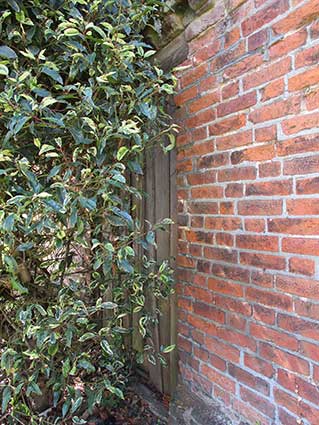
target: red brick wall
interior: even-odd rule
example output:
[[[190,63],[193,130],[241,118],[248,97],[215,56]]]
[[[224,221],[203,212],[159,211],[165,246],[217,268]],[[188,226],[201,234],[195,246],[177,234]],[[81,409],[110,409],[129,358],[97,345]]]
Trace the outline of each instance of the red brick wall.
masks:
[[[178,138],[178,205],[179,217],[178,260],[179,343],[182,377],[194,387],[217,399],[252,423],[292,425],[296,423],[319,424],[319,257],[319,20],[319,0],[231,0],[225,1],[217,0],[215,8],[190,25],[185,32],[189,42],[189,57],[185,64],[191,66],[179,74],[179,91],[176,97],[181,133]]]

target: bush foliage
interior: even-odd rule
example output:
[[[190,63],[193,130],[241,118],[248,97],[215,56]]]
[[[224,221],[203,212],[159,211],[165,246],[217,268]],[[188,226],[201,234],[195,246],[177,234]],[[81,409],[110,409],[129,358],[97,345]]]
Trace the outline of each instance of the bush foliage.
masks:
[[[162,8],[161,0],[0,0],[0,209],[0,275],[1,327],[0,331],[2,423],[85,423],[80,413],[122,396],[131,360],[142,362],[145,358],[164,361],[165,355],[173,347],[163,347],[161,353],[156,353],[149,337],[157,317],[145,308],[145,291],[150,289],[157,298],[168,296],[172,289],[171,271],[167,262],[156,266],[146,252],[155,245],[157,229],[169,224],[169,219],[152,227],[149,223],[141,223],[135,207],[144,193],[130,182],[143,178],[143,160],[145,150],[160,142],[165,150],[172,149],[175,129],[165,111],[166,97],[173,93],[175,80],[172,75],[163,73],[150,59],[155,52],[144,41],[143,33],[148,25],[155,25]],[[145,341],[143,352],[128,352],[124,345],[132,313],[139,316],[139,329]],[[50,410],[50,419],[40,412]],[[136,253],[143,250],[143,258]]]

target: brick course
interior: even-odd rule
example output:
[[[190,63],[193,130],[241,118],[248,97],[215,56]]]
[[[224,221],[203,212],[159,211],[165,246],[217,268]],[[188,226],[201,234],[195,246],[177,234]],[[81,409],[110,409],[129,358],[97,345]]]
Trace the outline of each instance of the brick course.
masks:
[[[178,73],[179,91],[175,98],[179,125],[177,174],[179,219],[179,251],[177,261],[180,366],[182,377],[193,388],[217,400],[250,424],[319,424],[319,154],[319,0],[219,0],[214,7],[191,23],[185,31],[190,49],[186,64],[192,66]]]

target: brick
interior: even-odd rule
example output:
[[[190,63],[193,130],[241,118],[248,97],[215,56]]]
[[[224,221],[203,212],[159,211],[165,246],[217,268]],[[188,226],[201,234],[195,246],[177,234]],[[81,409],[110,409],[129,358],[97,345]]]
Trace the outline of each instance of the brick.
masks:
[[[317,301],[319,298],[319,283],[315,280],[284,276],[277,276],[276,286],[279,290],[290,294],[312,299]]]
[[[296,154],[300,153],[313,152],[317,152],[319,149],[319,135],[318,134],[314,135],[310,135],[294,137],[294,138],[277,143],[277,156],[287,156]]]
[[[212,295],[210,291],[204,288],[198,287],[191,285],[186,285],[184,289],[184,294],[185,296],[194,298],[197,301],[201,301],[209,303],[212,299]]]
[[[301,258],[299,257],[291,257],[289,261],[289,271],[292,273],[302,274],[308,276],[313,276],[315,272],[315,263],[313,260]]]
[[[305,67],[306,66],[317,65],[319,57],[319,46],[314,46],[312,47],[304,50],[296,54],[295,61],[295,68]]]
[[[264,45],[268,40],[268,30],[266,29],[264,29],[252,35],[248,38],[248,51],[252,51]]]
[[[217,106],[217,117],[222,117],[241,111],[245,109],[247,109],[256,104],[257,101],[256,92],[251,92],[236,98],[227,102],[221,103],[221,104]]]
[[[203,155],[209,153],[213,150],[211,142],[206,142],[202,143],[194,143],[190,145],[180,148],[177,154],[177,161],[181,160],[185,158],[192,158],[195,156]]]
[[[180,255],[178,256],[177,257],[177,265],[181,267],[190,268],[194,268],[196,264],[196,261],[193,259],[192,258]]]
[[[288,252],[306,255],[312,255],[317,252],[319,252],[319,239],[307,238],[283,238],[282,243],[282,251],[284,252]]]
[[[241,76],[248,72],[250,70],[255,69],[260,66],[263,62],[263,57],[261,54],[257,53],[257,54],[244,58],[235,64],[228,67],[224,72],[224,78],[233,79],[237,77]]]
[[[289,78],[288,83],[288,87],[289,91],[296,91],[301,90],[312,85],[319,83],[319,75],[318,71],[316,66],[316,68],[307,70],[303,72]]]
[[[273,29],[276,34],[283,34],[287,33],[292,30],[297,29],[306,24],[304,23],[310,22],[316,18],[319,14],[319,3],[315,0],[308,0],[305,4],[298,8],[294,10],[287,16],[273,25]]]
[[[307,157],[296,158],[294,159],[285,161],[284,164],[284,175],[306,174],[319,172],[319,156],[309,156]]]
[[[319,416],[319,410],[313,407],[308,404],[304,403],[304,401],[299,398],[293,396],[277,388],[274,390],[275,400],[278,404],[283,406],[300,418],[304,418],[310,421],[311,424],[315,424]]]
[[[274,81],[268,84],[262,90],[262,101],[264,102],[268,100],[279,96],[283,94],[284,92],[285,87],[284,83],[284,79],[281,78]]]
[[[277,133],[277,129],[275,125],[271,125],[271,126],[264,127],[255,129],[255,136],[256,142],[262,142],[271,141],[275,141],[276,139]]]
[[[312,178],[308,178],[300,180],[297,180],[296,186],[296,190],[297,194],[315,194],[319,193],[319,177],[316,177]]]
[[[192,189],[191,190],[191,195],[193,199],[200,199],[221,198],[223,194],[223,192],[222,187],[218,186],[211,185],[207,185],[207,186],[196,187]]]
[[[200,97],[189,104],[188,108],[190,113],[194,113],[199,111],[208,107],[210,107],[220,101],[221,97],[219,89],[214,91]]]
[[[310,343],[305,341],[301,341],[300,344],[300,353],[304,356],[309,358],[315,361],[315,362],[319,362],[319,346],[316,344]]]
[[[218,340],[211,338],[206,338],[205,341],[205,345],[209,351],[209,352],[221,357],[222,358],[226,360],[228,360],[234,363],[239,363],[240,357],[240,353],[239,349],[236,348],[225,344],[219,340]]]
[[[206,63],[204,63],[195,68],[191,68],[191,69],[187,71],[187,73],[182,76],[180,80],[181,87],[184,88],[195,82],[196,82],[207,73],[208,68]]]
[[[188,203],[188,212],[191,214],[216,214],[218,211],[218,203],[216,202],[192,202]]]
[[[214,294],[212,299],[212,303],[220,308],[224,309],[228,312],[238,313],[238,314],[249,317],[252,313],[252,309],[251,305],[247,302],[232,298],[222,295]]]
[[[277,270],[283,270],[286,268],[286,264],[285,259],[279,256],[274,256],[264,254],[250,253],[240,253],[240,262],[242,265],[246,265],[261,268],[267,268]]]
[[[234,393],[235,391],[235,381],[212,368],[205,364],[204,363],[201,367],[201,371],[204,377],[208,378],[211,381],[220,386],[226,390],[231,392]]]
[[[278,370],[278,383],[285,388],[292,392],[296,392],[299,396],[317,405],[319,404],[319,390],[316,386],[293,374],[289,372],[282,370]]]
[[[264,164],[259,164],[259,175],[261,178],[268,177],[275,177],[280,175],[281,171],[281,163],[278,161],[276,161],[272,160],[271,162],[263,163]]]
[[[214,242],[214,236],[210,233],[199,230],[195,231],[196,230],[186,230],[185,233],[185,239],[190,242],[202,243],[209,244],[213,244]]]
[[[214,40],[214,42],[210,42],[208,45],[201,48],[196,51],[193,58],[193,62],[196,64],[201,63],[212,57],[219,51],[220,45],[220,41],[218,40]]]
[[[316,304],[310,301],[301,300],[296,298],[295,303],[295,309],[296,313],[300,316],[304,316],[313,319],[318,320],[319,316],[319,304]],[[318,352],[319,354],[319,349]]]
[[[278,409],[279,413],[279,420],[281,425],[290,425],[294,423],[296,423],[297,425],[298,418],[294,416],[293,416],[285,410],[284,410],[281,408]]]
[[[226,319],[228,326],[229,326],[233,329],[238,330],[242,332],[245,332],[247,325],[247,320],[235,313],[227,313],[227,319]]]
[[[225,265],[217,264],[216,263],[212,265],[212,273],[214,276],[226,279],[247,283],[249,282],[249,275],[250,275],[249,271],[243,268],[227,265],[228,266]]]
[[[318,38],[319,38],[319,22],[318,20],[314,22],[313,22],[310,27],[310,30],[311,38],[314,40]]]
[[[219,323],[225,323],[225,313],[220,310],[213,307],[202,302],[195,302],[193,308],[194,313],[200,316]]]
[[[259,346],[260,348],[259,353],[262,358],[271,362],[275,363],[280,366],[291,371],[305,375],[308,375],[309,371],[309,366],[308,362],[297,356],[289,353],[279,348],[266,343],[261,342]]]
[[[259,411],[264,414],[268,417],[274,419],[275,415],[275,408],[274,404],[273,404],[266,399],[247,389],[241,386],[240,391],[241,399],[245,402],[251,405],[257,409]]]
[[[253,370],[258,373],[270,378],[274,375],[274,369],[271,364],[265,361],[260,358],[250,354],[246,353],[244,353],[244,362],[245,366]]]
[[[216,236],[216,244],[221,246],[225,246],[232,247],[234,243],[234,236],[230,234],[224,233],[217,233]]]
[[[199,84],[199,92],[202,93],[212,89],[216,88],[217,84],[217,81],[216,76],[212,75],[209,75],[202,79]]]
[[[234,202],[226,201],[228,202],[221,202],[220,205],[220,214],[223,215],[233,215],[234,213]]]
[[[297,351],[299,346],[298,340],[294,337],[287,334],[255,323],[251,323],[250,328],[250,334],[255,338],[259,340],[266,341],[273,343],[281,347],[289,349],[291,351]]]
[[[239,27],[235,27],[230,31],[225,34],[225,37],[224,48],[227,49],[238,41],[239,41],[240,37],[240,31]]]
[[[271,308],[265,307],[257,304],[253,306],[253,318],[259,322],[259,321],[267,324],[272,325],[275,323],[275,311]]]
[[[238,381],[254,389],[263,394],[268,395],[269,391],[269,387],[268,383],[264,380],[251,374],[243,369],[242,369],[235,365],[231,364],[230,364],[228,370],[229,368],[229,374],[234,377]]]
[[[268,231],[274,233],[278,233],[296,235],[319,235],[319,219],[315,218],[277,218],[273,219],[268,219]]]
[[[192,316],[191,314],[187,315],[187,322],[197,330],[202,332],[208,335],[216,336],[217,334],[217,325],[211,322],[209,322],[200,318],[196,316]]]
[[[257,172],[256,168],[253,166],[248,166],[246,167],[242,167],[232,168],[221,170],[218,171],[218,181],[221,182],[233,181],[252,180],[256,178]]]
[[[271,419],[267,418],[262,414],[248,404],[248,403],[240,401],[239,399],[234,399],[232,405],[233,408],[249,421],[249,423],[261,425],[270,425],[271,423]]]
[[[201,185],[212,184],[216,182],[216,172],[211,170],[209,171],[191,174],[187,175],[187,180],[188,184],[192,186]]]
[[[288,199],[287,202],[287,211],[289,215],[318,215],[319,213],[319,199],[315,199],[305,198],[303,199]]]
[[[209,126],[209,135],[212,136],[222,135],[223,134],[228,133],[241,128],[245,125],[246,121],[246,117],[243,113],[234,117],[227,118],[221,121],[219,121]]]
[[[178,107],[179,106],[183,105],[190,100],[195,98],[197,96],[198,92],[198,87],[196,86],[194,86],[179,93],[174,97],[175,103]]]
[[[216,146],[218,150],[225,150],[243,146],[252,144],[252,130],[247,130],[249,131],[245,131],[227,136],[222,137],[218,137],[216,140]]]
[[[250,215],[254,216],[259,215],[278,215],[282,213],[282,200],[244,200],[238,202],[238,215]]]
[[[239,332],[236,332],[227,328],[222,328],[220,327],[217,332],[217,336],[225,342],[227,342],[234,345],[242,347],[247,350],[249,350],[253,352],[255,352],[257,348],[255,341],[253,341],[250,337]]]
[[[300,47],[306,43],[307,36],[307,32],[305,29],[301,29],[301,30],[289,35],[283,35],[286,37],[280,40],[271,46],[269,50],[269,54],[271,59],[280,57],[286,55],[292,51]]]
[[[208,281],[208,288],[215,293],[226,294],[234,296],[241,297],[243,296],[243,288],[240,284],[236,284],[231,282],[213,278],[209,278]]]
[[[314,114],[310,114],[296,117],[293,119],[289,119],[282,122],[282,126],[284,133],[289,135],[292,134],[297,133],[301,131],[314,128],[319,126],[319,113],[312,113]],[[316,141],[316,145],[318,143],[317,139]]]
[[[264,232],[266,227],[264,219],[258,219],[248,218],[244,220],[245,226],[245,230],[251,232],[255,232],[260,233]]]
[[[287,0],[280,0],[272,2],[269,6],[258,11],[242,23],[242,27],[243,35],[246,36],[251,33],[255,31],[261,27],[269,23],[278,16],[283,13],[289,8],[289,4]]]
[[[239,83],[237,80],[236,82],[232,82],[225,85],[222,89],[222,99],[225,100],[235,96],[238,95],[239,91]]]
[[[216,72],[221,69],[226,67],[245,54],[245,45],[244,41],[239,41],[241,42],[236,43],[236,45],[232,46],[232,48],[225,51],[221,51],[219,55],[214,58],[210,65],[211,69],[213,69],[215,73]]]
[[[215,120],[216,116],[216,113],[214,109],[206,109],[206,110],[199,112],[194,116],[192,117],[187,119],[185,123],[189,128],[197,127]]]
[[[237,252],[233,251],[228,248],[207,247],[205,247],[204,250],[204,254],[205,258],[211,259],[214,260],[228,262],[233,263],[237,263]]]
[[[274,276],[263,271],[252,271],[251,274],[251,283],[257,286],[260,286],[266,288],[272,288],[274,285]]]
[[[244,249],[252,250],[273,251],[278,251],[279,247],[278,238],[270,236],[248,235],[236,235],[236,247]]]
[[[277,293],[273,292],[249,287],[246,291],[246,296],[247,300],[253,302],[258,303],[262,305],[288,311],[293,311],[293,300],[291,296]],[[268,332],[271,333],[271,331]]]
[[[255,110],[249,114],[249,119],[254,123],[258,123],[267,121],[293,114],[297,114],[300,110],[300,100],[299,96],[294,96],[296,97],[291,97],[286,100],[282,100],[274,101],[273,103],[265,105],[260,108]]]
[[[199,169],[216,168],[227,165],[228,163],[228,155],[225,153],[214,153],[216,154],[212,154],[204,156],[203,156],[198,160],[198,164],[197,168]]]
[[[189,353],[193,352],[192,351],[192,344],[191,342],[180,335],[178,335],[178,345],[179,349],[181,349]]]
[[[244,193],[244,185],[240,183],[231,183],[227,185],[225,191],[225,196],[229,198],[235,198],[242,197]]]
[[[311,322],[301,318],[289,316],[282,314],[278,314],[278,326],[286,330],[295,334],[296,335],[300,335],[311,339],[318,340],[319,332],[319,322]]]
[[[318,88],[314,88],[316,89],[310,90],[306,93],[306,107],[308,111],[312,111],[313,110],[318,109],[319,101],[319,92]]]
[[[205,229],[221,230],[228,231],[241,229],[241,222],[240,218],[234,217],[209,217],[205,218]]]
[[[242,162],[249,161],[253,161],[255,162],[269,160],[275,157],[275,150],[274,145],[264,145],[262,146],[254,147],[233,152],[232,151],[231,158],[231,163],[236,165]]]
[[[246,76],[243,80],[244,90],[248,90],[254,87],[256,87],[285,75],[291,70],[291,57],[286,57],[281,59],[277,62],[273,63],[254,72]]]
[[[246,196],[281,196],[288,195],[292,193],[292,180],[276,180],[269,182],[261,182],[251,183],[246,185]]]

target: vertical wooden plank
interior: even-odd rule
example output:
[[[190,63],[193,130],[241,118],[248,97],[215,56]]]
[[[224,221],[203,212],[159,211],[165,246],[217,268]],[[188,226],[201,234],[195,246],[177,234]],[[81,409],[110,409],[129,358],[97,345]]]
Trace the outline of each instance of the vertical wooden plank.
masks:
[[[155,223],[155,213],[156,209],[155,194],[156,189],[155,184],[156,184],[155,177],[155,160],[154,149],[151,149],[146,152],[145,181],[145,191],[147,195],[145,198],[145,219],[151,223]],[[158,361],[155,366],[148,362],[147,365],[151,381],[160,392],[163,392],[163,383],[161,371],[161,366]],[[157,309],[157,302],[151,291],[148,291],[146,295],[147,307],[154,313]],[[159,351],[160,344],[159,327],[155,326],[153,332],[153,343],[156,351]],[[156,259],[156,254],[154,249],[149,252],[150,258]]]
[[[170,217],[170,166],[169,155],[163,153],[162,149],[159,146],[155,151],[156,158],[155,161],[155,204],[156,208],[155,213],[155,218],[156,222],[168,217]],[[159,325],[160,345],[165,346],[170,345],[170,304],[169,300],[162,300],[159,304],[159,306],[161,313],[159,320]],[[157,262],[160,263],[164,260],[168,259],[170,255],[170,233],[167,231],[158,231],[156,236],[157,246]],[[165,357],[168,363],[168,367],[162,367],[163,392],[166,394],[170,394],[170,357],[169,355]]]
[[[169,172],[170,174],[170,218],[174,221],[174,225],[171,226],[170,237],[170,264],[174,271],[176,269],[177,241],[177,201],[176,178],[176,152],[174,149],[170,154]],[[171,296],[170,303],[170,345],[177,345],[177,296],[175,293]],[[178,368],[178,353],[177,348],[170,353],[170,395],[174,392],[177,384]],[[175,273],[174,276],[176,279]]]
[[[139,352],[143,352],[144,343],[143,338],[139,330],[139,322],[141,315],[140,313],[132,313],[132,327],[133,325],[132,343],[133,349]],[[133,200],[132,205],[134,209],[132,213],[137,220],[142,224],[144,220],[144,214],[143,200],[135,197]],[[141,261],[143,253],[142,248],[140,244],[134,243],[134,249],[136,253],[136,257],[137,267],[140,272],[141,269]],[[140,176],[136,175],[132,177],[132,185],[141,192],[142,188],[143,182]]]

